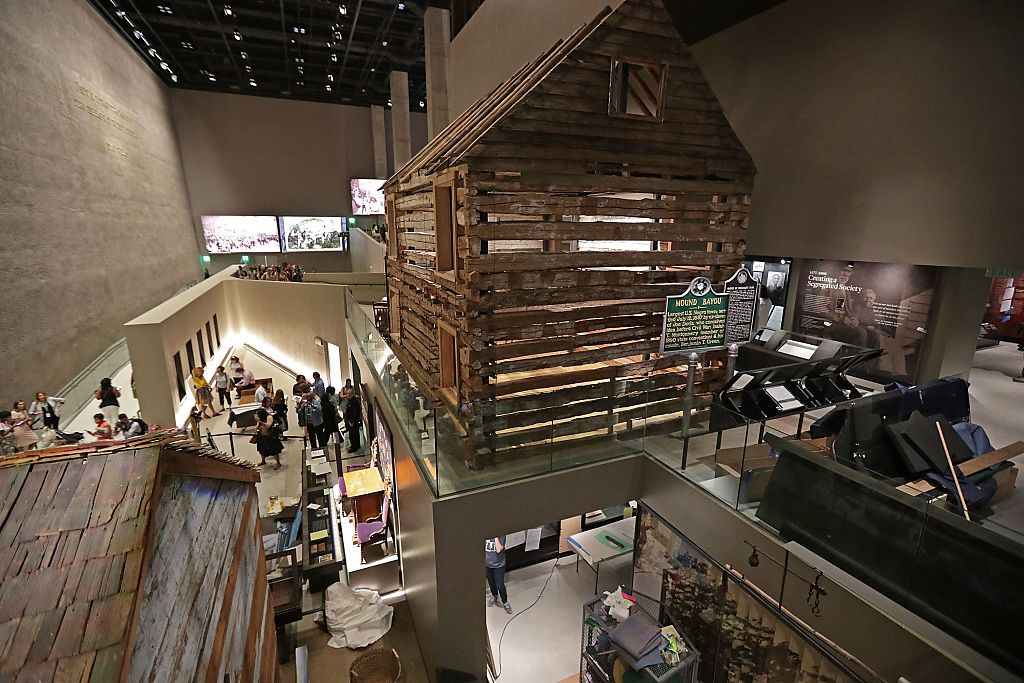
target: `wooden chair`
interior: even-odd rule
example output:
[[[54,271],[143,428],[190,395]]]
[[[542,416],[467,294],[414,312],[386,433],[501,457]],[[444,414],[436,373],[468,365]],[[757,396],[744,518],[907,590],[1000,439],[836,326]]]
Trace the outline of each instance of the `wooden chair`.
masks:
[[[350,666],[349,674],[351,683],[398,683],[405,680],[400,658],[394,649],[388,650],[381,648],[376,648],[368,651],[356,659]]]

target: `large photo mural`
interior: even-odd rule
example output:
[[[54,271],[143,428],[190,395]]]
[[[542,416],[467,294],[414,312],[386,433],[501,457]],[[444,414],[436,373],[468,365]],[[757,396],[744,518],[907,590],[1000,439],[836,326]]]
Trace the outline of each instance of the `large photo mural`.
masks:
[[[755,597],[747,588],[709,559],[703,552],[647,508],[641,507],[634,564],[634,591],[660,599],[666,613],[700,653],[698,680],[702,683],[848,683],[856,681],[804,635],[781,618],[777,612]]]

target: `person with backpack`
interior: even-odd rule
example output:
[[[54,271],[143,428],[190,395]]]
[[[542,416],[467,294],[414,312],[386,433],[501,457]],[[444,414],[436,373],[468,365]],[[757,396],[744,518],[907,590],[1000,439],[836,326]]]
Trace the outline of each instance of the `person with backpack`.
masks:
[[[149,430],[148,425],[140,418],[129,418],[125,413],[120,413],[116,426],[115,431],[120,433],[123,439],[127,439],[147,434]]]
[[[322,405],[316,395],[310,391],[302,395],[299,407],[300,423],[304,423],[306,433],[310,443],[310,448],[315,449],[326,445],[326,437],[324,433],[324,413]]]

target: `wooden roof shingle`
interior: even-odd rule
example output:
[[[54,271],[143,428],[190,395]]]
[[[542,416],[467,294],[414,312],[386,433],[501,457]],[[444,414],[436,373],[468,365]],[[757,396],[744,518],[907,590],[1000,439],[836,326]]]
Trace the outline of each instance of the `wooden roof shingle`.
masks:
[[[190,441],[179,432],[167,430],[124,441],[94,443],[21,453],[0,459],[0,680],[34,680],[110,681],[120,679],[139,586],[158,464],[168,461],[170,473],[187,474],[198,464],[212,463],[217,471],[198,475],[258,482],[257,466]]]

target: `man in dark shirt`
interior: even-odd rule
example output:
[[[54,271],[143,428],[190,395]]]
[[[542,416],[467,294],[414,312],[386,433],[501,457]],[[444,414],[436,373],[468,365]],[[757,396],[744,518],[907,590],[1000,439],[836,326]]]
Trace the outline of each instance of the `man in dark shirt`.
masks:
[[[508,614],[512,614],[512,609],[508,600],[507,591],[504,579],[506,562],[505,553],[505,545],[506,537],[503,535],[498,537],[485,539],[485,555],[486,575],[490,590],[490,595],[487,602],[488,608],[498,604],[499,597],[504,609]]]
[[[350,387],[347,392],[348,401],[345,408],[344,417],[345,425],[350,441],[350,447],[346,450],[350,453],[355,453],[360,449],[361,445],[360,438],[360,429],[362,425],[361,399],[354,393],[354,389]]]

